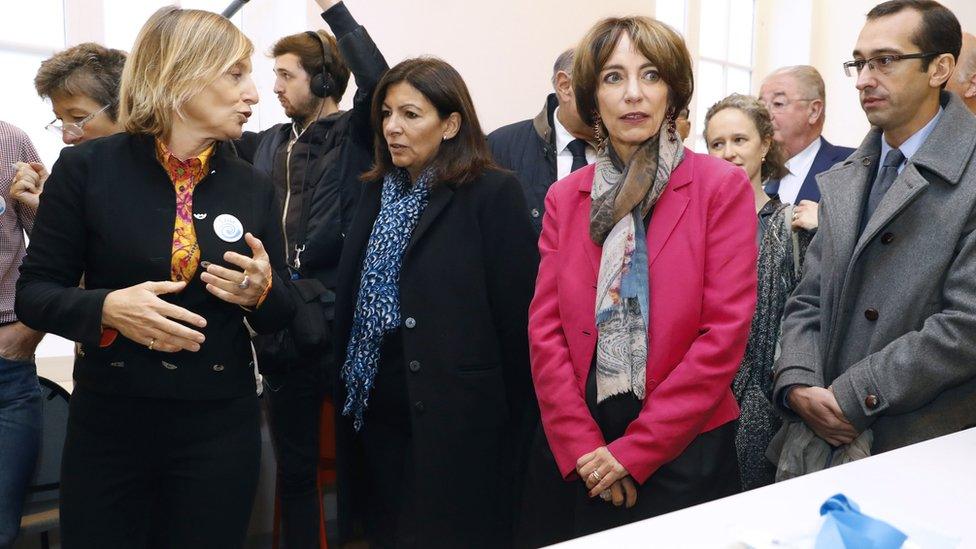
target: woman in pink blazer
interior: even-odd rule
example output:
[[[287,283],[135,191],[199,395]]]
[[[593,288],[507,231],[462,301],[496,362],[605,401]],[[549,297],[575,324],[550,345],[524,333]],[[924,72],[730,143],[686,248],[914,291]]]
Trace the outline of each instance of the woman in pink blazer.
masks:
[[[633,17],[600,21],[578,45],[574,69],[574,89],[580,114],[604,137],[595,163],[552,185],[546,199],[543,229],[539,244],[542,257],[529,322],[532,371],[544,432],[536,438],[528,474],[520,532],[522,545],[537,546],[590,533],[728,495],[738,491],[738,470],[734,445],[735,423],[739,410],[729,387],[743,356],[756,301],[756,227],[753,196],[745,172],[729,163],[684,149],[673,127],[676,114],[687,105],[693,89],[691,61],[681,37],[667,26],[649,18]]]

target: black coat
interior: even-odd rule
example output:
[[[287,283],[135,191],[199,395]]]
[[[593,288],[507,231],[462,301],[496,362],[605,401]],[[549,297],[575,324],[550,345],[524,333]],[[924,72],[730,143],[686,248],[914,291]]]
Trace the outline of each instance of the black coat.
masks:
[[[527,311],[533,292],[538,260],[535,238],[516,179],[503,173],[491,170],[472,182],[455,187],[446,183],[436,186],[405,251],[400,278],[400,308],[404,324],[400,331],[403,360],[410,363],[405,389],[410,407],[412,459],[416,484],[410,503],[417,518],[417,547],[500,547],[510,543],[513,500],[513,478],[525,415],[532,402],[527,339]],[[367,183],[343,249],[337,298],[336,336],[342,364],[350,332],[366,246],[379,209],[382,182]],[[351,497],[359,488],[352,484],[362,463],[354,458],[357,441],[349,418],[337,413],[340,524],[344,534],[359,513]],[[339,410],[345,401],[344,384],[338,379],[336,401]]]
[[[281,230],[272,188],[266,177],[235,155],[228,145],[220,144],[210,161],[210,171],[193,192],[194,225],[203,260],[237,269],[222,259],[226,251],[253,255],[243,238],[229,243],[216,236],[213,224],[218,215],[229,214],[262,241],[276,270],[271,292],[261,306],[250,313],[209,293],[197,274],[181,293],[162,296],[165,300],[205,317],[208,326],[201,329],[206,339],[198,352],[163,353],[147,349],[146,342],[134,342],[119,334],[109,347],[99,348],[103,302],[108,292],[146,282],[170,280],[171,246],[176,207],[175,190],[163,166],[157,161],[153,137],[123,133],[64,149],[45,186],[30,243],[17,285],[16,311],[19,319],[36,330],[56,334],[83,344],[75,362],[74,377],[77,384],[100,393],[159,398],[214,399],[254,394],[255,383],[249,338],[244,319],[259,333],[274,332],[289,322],[295,310],[284,271]],[[83,273],[86,288],[77,287]]]
[[[550,94],[543,109],[535,118],[514,123],[497,129],[488,135],[488,142],[495,160],[500,166],[515,173],[523,189],[529,214],[537,235],[541,233],[545,198],[549,188],[557,178],[557,166],[553,125],[553,117],[558,104],[555,94]]]
[[[237,143],[240,156],[274,179],[281,197],[285,194],[284,181],[290,178],[293,187],[299,187],[304,180],[312,198],[305,237],[305,248],[300,257],[302,277],[316,277],[328,288],[335,288],[336,270],[342,248],[343,236],[351,221],[362,186],[358,176],[370,168],[373,158],[373,133],[370,118],[373,90],[388,67],[386,61],[365,29],[356,22],[343,4],[338,4],[321,15],[335,33],[339,50],[355,79],[357,87],[352,109],[315,122],[295,143],[290,164],[282,167],[275,161],[280,150],[287,146],[292,130],[292,123],[278,124],[259,133],[246,132]],[[301,235],[288,231],[289,259],[294,259],[294,246]],[[289,212],[287,226],[297,228],[296,210]],[[278,175],[289,172],[289,178]]]

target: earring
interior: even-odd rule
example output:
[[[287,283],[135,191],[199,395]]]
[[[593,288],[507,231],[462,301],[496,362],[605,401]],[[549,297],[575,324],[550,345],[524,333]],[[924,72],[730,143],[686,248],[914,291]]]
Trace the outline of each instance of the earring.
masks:
[[[592,116],[593,120],[593,127],[594,137],[598,144],[604,142],[604,137],[602,129],[602,119],[599,114],[595,109]]]
[[[764,154],[761,158],[761,163],[765,163],[766,161],[766,157]]]
[[[446,141],[448,139],[447,135],[443,135],[442,137],[442,141]]]

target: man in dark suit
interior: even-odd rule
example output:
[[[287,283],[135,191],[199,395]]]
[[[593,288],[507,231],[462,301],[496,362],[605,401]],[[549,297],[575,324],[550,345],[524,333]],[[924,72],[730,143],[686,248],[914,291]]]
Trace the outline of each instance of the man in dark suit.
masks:
[[[776,70],[765,79],[760,89],[760,97],[770,111],[775,132],[773,137],[785,149],[787,159],[786,166],[790,173],[781,179],[770,180],[765,188],[768,195],[777,195],[782,202],[797,205],[795,221],[805,217],[815,222],[820,195],[815,178],[817,174],[844,160],[854,151],[850,148],[834,146],[821,136],[825,119],[825,87],[822,77],[813,66],[787,66]],[[814,222],[813,226],[798,225],[806,230],[817,227]],[[808,211],[810,216],[802,216]]]
[[[571,76],[575,50],[569,49],[560,54],[554,65],[552,80],[554,93],[550,94],[542,111],[534,118],[514,123],[495,130],[487,138],[494,158],[499,165],[514,172],[523,189],[533,225],[537,233],[541,233],[545,197],[550,185],[574,171],[594,161],[596,153],[593,129],[582,121],[577,111]]]

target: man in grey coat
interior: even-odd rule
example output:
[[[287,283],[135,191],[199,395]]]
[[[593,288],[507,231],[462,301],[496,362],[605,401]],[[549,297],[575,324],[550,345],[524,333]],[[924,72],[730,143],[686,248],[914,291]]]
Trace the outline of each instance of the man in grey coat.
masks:
[[[873,127],[852,157],[817,177],[822,194],[819,231],[807,252],[804,276],[786,307],[773,399],[791,420],[802,420],[818,436],[834,446],[845,445],[870,428],[873,435],[873,454],[976,426],[976,120],[957,96],[942,91],[960,50],[961,30],[955,16],[940,4],[927,0],[895,0],[875,6],[869,13],[846,71],[855,79],[862,107]]]

